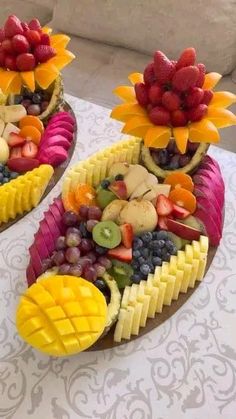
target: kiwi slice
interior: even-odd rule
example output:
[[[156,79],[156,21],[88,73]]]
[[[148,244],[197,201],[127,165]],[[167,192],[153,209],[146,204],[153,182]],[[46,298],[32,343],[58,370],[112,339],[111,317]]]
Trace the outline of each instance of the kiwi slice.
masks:
[[[112,260],[113,265],[111,269],[110,268],[109,273],[116,281],[119,289],[126,288],[124,287],[131,284],[131,282],[130,278],[133,273],[133,269],[132,268],[129,264],[115,260]]]
[[[104,189],[100,189],[97,193],[96,198],[98,204],[101,209],[104,209],[110,203],[114,200],[117,199],[117,196],[112,192],[108,190]]]
[[[120,244],[121,240],[121,235],[120,228],[112,221],[102,221],[95,225],[95,226],[92,231],[93,239],[97,244],[103,247],[110,249],[112,249],[116,247]]]
[[[168,232],[168,235],[170,239],[175,245],[177,249],[177,250],[181,250],[183,246],[183,242],[182,238],[181,238],[175,234],[171,232]]]

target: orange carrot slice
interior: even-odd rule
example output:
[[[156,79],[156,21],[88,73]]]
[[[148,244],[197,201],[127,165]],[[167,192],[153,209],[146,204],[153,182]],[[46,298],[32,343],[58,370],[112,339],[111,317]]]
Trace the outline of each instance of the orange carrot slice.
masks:
[[[20,120],[19,125],[20,129],[24,127],[25,126],[32,126],[38,129],[42,135],[43,131],[44,133],[44,126],[41,120],[36,116],[31,115],[27,115]]]
[[[167,184],[171,185],[171,189],[179,188],[180,187],[187,190],[191,192],[193,192],[194,186],[191,176],[181,172],[174,172],[170,174],[165,178],[164,183]]]
[[[182,207],[189,211],[191,214],[195,212],[196,208],[196,198],[193,194],[193,193],[187,190],[180,187],[172,190],[169,195],[169,199],[173,202],[181,207]]]
[[[39,145],[41,138],[41,132],[35,127],[30,125],[26,125],[21,128],[19,135],[26,139],[31,141],[35,143],[37,145]]]
[[[78,184],[75,191],[75,197],[78,208],[79,207],[82,205],[86,205],[91,206],[96,205],[96,191],[90,185],[81,183],[82,184]]]

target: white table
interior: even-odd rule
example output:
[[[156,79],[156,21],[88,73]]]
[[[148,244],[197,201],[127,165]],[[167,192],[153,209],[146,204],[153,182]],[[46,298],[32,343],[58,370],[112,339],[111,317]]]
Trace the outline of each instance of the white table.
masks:
[[[223,239],[210,269],[203,282],[193,295],[177,313],[158,328],[141,338],[111,350],[84,353],[67,359],[50,358],[42,355],[22,342],[17,335],[14,323],[15,310],[20,295],[26,287],[25,272],[28,261],[28,248],[38,227],[38,223],[49,204],[60,192],[61,180],[40,206],[0,235],[0,418],[24,419],[28,418],[41,419],[97,418],[104,419],[200,419],[236,419],[236,154],[228,152],[212,147],[209,153],[219,160],[226,184],[226,213]],[[120,139],[120,124],[109,119],[109,110],[69,96],[67,98],[76,113],[78,125],[78,140],[71,164]]]

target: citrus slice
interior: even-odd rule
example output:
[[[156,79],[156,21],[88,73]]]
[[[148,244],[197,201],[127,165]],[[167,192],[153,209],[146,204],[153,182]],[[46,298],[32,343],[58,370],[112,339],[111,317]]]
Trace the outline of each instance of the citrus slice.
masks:
[[[59,73],[59,71],[56,66],[50,63],[45,63],[37,66],[35,70],[35,79],[36,81],[42,89],[47,89],[50,85],[55,80]]]
[[[185,189],[180,187],[181,188],[176,188],[171,191],[169,195],[169,199],[173,202],[179,206],[184,208],[190,212],[191,214],[195,212],[196,208],[196,198],[193,194],[193,193]]]
[[[63,195],[63,205],[66,211],[71,211],[77,213],[79,212],[79,207],[76,201],[75,197],[75,193],[72,191],[71,191],[66,194]]]
[[[137,102],[135,92],[133,87],[129,86],[119,86],[113,90],[113,93],[119,97],[126,102]]]
[[[141,73],[135,72],[137,73],[131,73],[128,77],[129,80],[133,85],[137,83],[143,83],[143,74]]]
[[[77,185],[75,192],[75,199],[78,207],[80,207],[82,205],[86,205],[91,206],[96,205],[96,191],[90,185],[81,183]]]
[[[183,154],[186,152],[189,135],[189,129],[186,127],[175,127],[177,128],[173,128],[173,133],[175,140],[177,146],[180,152]]]
[[[19,133],[20,136],[27,139],[31,141],[37,145],[40,143],[41,137],[41,132],[34,126],[28,125],[26,125],[22,127]]]
[[[66,48],[70,40],[70,37],[64,34],[55,34],[50,36],[50,42],[52,47],[55,48],[55,47],[60,48]]]
[[[156,126],[148,129],[147,133],[146,133],[144,141],[144,145],[147,147],[162,148],[166,148],[169,142],[171,136],[171,132],[170,128],[162,126]]]
[[[28,71],[24,72],[20,72],[23,83],[26,85],[27,88],[33,92],[34,92],[35,88],[35,80],[34,71]]]
[[[27,115],[21,119],[19,123],[19,127],[20,129],[24,127],[25,126],[32,126],[36,128],[40,131],[41,135],[44,131],[44,126],[41,120],[36,116],[31,115]]]
[[[191,192],[193,192],[194,186],[191,176],[181,172],[173,172],[166,177],[164,181],[165,184],[171,185],[171,190],[173,190],[176,188],[182,188],[187,190]]]
[[[213,72],[205,74],[205,78],[204,83],[202,88],[207,90],[212,89],[215,87],[222,77],[222,75],[218,73],[214,72]]]

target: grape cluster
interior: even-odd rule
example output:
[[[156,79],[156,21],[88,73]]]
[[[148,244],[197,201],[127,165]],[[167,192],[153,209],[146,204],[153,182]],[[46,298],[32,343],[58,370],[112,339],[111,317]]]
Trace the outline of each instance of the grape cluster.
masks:
[[[171,140],[168,145],[167,148],[158,150],[156,149],[151,149],[151,154],[156,164],[162,168],[166,170],[175,170],[185,166],[190,162],[199,145],[198,143],[192,143],[188,142],[187,149],[185,154],[181,154],[176,145],[174,140]]]
[[[106,298],[109,298],[109,289],[101,277],[103,276],[106,270],[111,268],[112,264],[110,260],[106,257],[107,249],[100,246],[95,243],[92,238],[92,232],[93,228],[101,218],[102,212],[100,208],[95,206],[89,207],[81,204],[79,215],[71,211],[66,211],[63,215],[62,221],[66,228],[64,236],[60,236],[56,241],[55,247],[56,249],[51,256],[51,258],[43,260],[43,272],[53,267],[58,267],[58,273],[64,275],[82,276],[85,279],[94,283],[104,294]]]
[[[133,256],[132,265],[134,272],[131,278],[132,282],[137,283],[144,279],[147,279],[148,274],[154,273],[156,266],[161,266],[164,260],[165,261],[169,262],[171,255],[177,255],[177,249],[175,245],[169,237],[167,232],[161,230],[159,231],[149,232],[145,233],[140,236],[134,238],[133,245]]]

